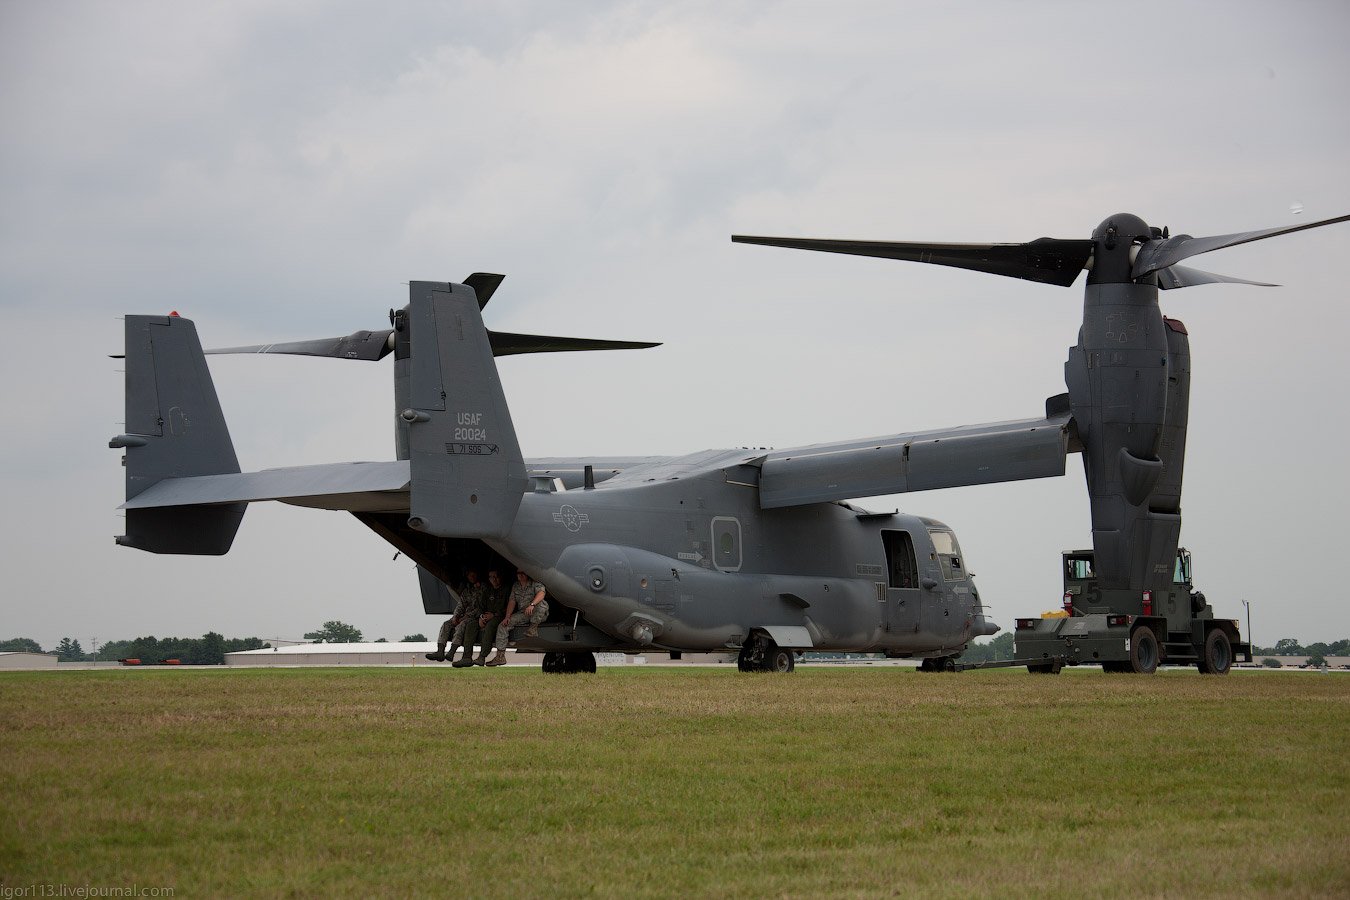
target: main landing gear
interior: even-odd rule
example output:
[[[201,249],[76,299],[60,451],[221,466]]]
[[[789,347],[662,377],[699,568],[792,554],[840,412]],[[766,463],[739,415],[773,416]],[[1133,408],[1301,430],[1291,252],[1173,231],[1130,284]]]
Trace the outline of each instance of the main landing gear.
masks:
[[[542,672],[549,673],[570,674],[583,672],[592,674],[596,672],[596,660],[594,654],[588,651],[551,651],[545,653],[542,662]]]
[[[763,634],[756,634],[743,645],[738,656],[738,669],[743,672],[772,672],[789,673],[795,670],[795,656],[792,650],[779,647],[771,638]]]
[[[956,661],[957,657],[953,655],[922,659],[917,671],[924,672],[956,672]]]

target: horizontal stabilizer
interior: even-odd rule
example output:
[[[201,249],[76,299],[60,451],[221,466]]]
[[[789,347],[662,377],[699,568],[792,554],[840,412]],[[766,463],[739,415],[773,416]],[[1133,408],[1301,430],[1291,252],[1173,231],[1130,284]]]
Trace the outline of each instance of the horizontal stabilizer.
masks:
[[[376,462],[349,462],[268,469],[262,471],[163,479],[119,507],[131,511],[190,507],[203,508],[274,500],[298,506],[355,512],[409,512],[410,466],[408,459]],[[582,487],[584,464],[593,464],[596,482],[607,480],[626,468],[661,460],[665,457],[617,457],[609,458],[544,458],[526,461],[529,476],[562,479],[568,490]]]
[[[122,508],[129,510],[227,504],[277,500],[307,507],[354,511],[408,510],[409,462],[403,460],[383,462],[353,462],[271,469],[256,472],[210,475],[162,480],[126,502]]]
[[[1063,475],[1070,442],[1071,416],[1066,412],[1056,416],[896,435],[771,452],[761,460],[760,505],[765,509],[829,501]]]

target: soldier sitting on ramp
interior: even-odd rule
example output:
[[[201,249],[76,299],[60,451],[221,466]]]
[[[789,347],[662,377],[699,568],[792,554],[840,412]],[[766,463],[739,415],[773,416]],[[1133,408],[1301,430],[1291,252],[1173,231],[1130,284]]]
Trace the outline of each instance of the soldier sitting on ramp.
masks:
[[[539,624],[546,619],[549,609],[545,596],[545,586],[534,580],[523,570],[517,570],[517,584],[512,587],[503,622],[496,635],[496,652],[486,665],[504,665],[506,661],[505,653],[511,628],[520,625],[528,625],[526,636],[537,636]]]
[[[438,635],[436,651],[426,654],[427,659],[435,661],[453,660],[455,648],[463,645],[463,635],[466,619],[475,618],[481,614],[481,605],[485,587],[481,582],[476,569],[469,569],[466,573],[466,584],[458,591],[459,601],[453,615],[442,624]],[[448,656],[445,651],[448,642],[451,650]]]
[[[489,585],[482,595],[479,615],[466,618],[463,639],[464,657],[453,662],[453,667],[466,667],[474,665],[486,665],[489,650],[495,641],[509,601],[509,596],[496,570],[490,570],[488,574]],[[473,657],[473,648],[476,642],[480,647],[480,655],[476,661]],[[451,655],[455,652],[452,646]]]

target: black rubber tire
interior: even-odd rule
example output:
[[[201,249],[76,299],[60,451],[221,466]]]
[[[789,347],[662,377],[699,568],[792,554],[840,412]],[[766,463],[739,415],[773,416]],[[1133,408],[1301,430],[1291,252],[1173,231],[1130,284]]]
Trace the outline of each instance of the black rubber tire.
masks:
[[[568,672],[594,674],[596,671],[596,660],[593,652],[588,651],[566,652]]]
[[[764,653],[764,671],[782,673],[789,673],[795,670],[795,654],[790,650],[771,645]]]
[[[540,669],[545,673],[550,673],[555,674],[564,671],[561,667],[564,654],[556,651],[549,651],[544,654]]]
[[[1222,628],[1213,628],[1207,636],[1204,643],[1198,664],[1200,672],[1206,674],[1226,675],[1230,671],[1233,660],[1233,653],[1230,639]]]
[[[1059,674],[1059,668],[1052,663],[1047,663],[1038,664],[1028,664],[1027,669],[1030,674]]]
[[[1131,640],[1129,671],[1138,674],[1150,675],[1156,672],[1160,658],[1158,641],[1152,630],[1146,627],[1139,627],[1132,633]]]

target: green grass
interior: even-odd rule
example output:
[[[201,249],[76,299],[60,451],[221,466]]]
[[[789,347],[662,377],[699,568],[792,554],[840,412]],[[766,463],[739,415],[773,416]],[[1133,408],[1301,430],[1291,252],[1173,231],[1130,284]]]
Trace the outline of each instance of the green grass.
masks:
[[[7,673],[0,680],[0,885],[173,886],[177,897],[236,894],[337,896],[461,891],[461,896],[1189,896],[1242,895],[1343,896],[1350,894],[1349,759],[1350,677],[1280,674],[1106,676],[1094,671],[1035,678],[1021,670],[924,676],[907,669],[801,669],[792,676],[746,675],[723,669],[603,669],[596,676],[550,676],[527,669],[446,669],[368,669]]]

